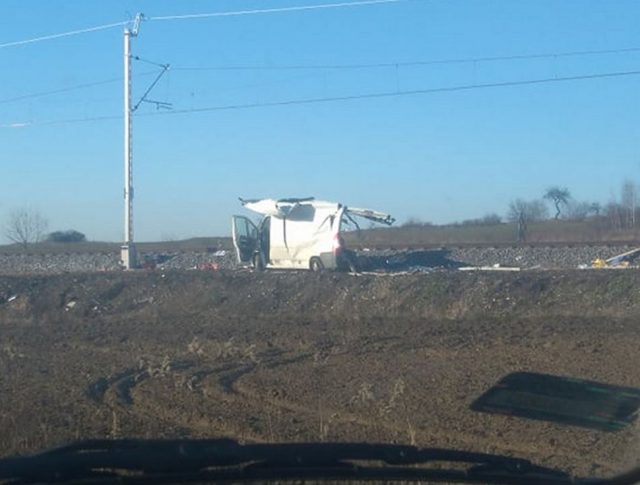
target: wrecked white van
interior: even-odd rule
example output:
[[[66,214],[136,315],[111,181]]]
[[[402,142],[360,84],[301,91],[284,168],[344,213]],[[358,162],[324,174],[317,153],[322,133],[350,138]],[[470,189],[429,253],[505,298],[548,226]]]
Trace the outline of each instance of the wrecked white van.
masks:
[[[355,258],[345,247],[341,232],[346,226],[359,227],[354,217],[359,217],[383,224],[390,225],[395,221],[390,215],[367,209],[351,208],[339,203],[322,201],[311,198],[270,199],[239,200],[245,208],[263,215],[257,226],[249,218],[237,215],[232,217],[232,232],[237,258],[240,263],[250,264],[256,269],[261,270],[266,268],[307,269],[318,271],[325,269],[344,269],[355,270]]]

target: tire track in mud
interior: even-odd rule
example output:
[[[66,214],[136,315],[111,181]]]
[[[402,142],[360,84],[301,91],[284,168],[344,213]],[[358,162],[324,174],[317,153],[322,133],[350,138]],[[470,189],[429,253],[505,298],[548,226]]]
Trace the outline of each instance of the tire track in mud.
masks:
[[[97,403],[105,403],[108,395],[112,392],[115,398],[114,402],[125,405],[133,405],[134,403],[131,393],[136,386],[153,377],[152,373],[148,369],[130,368],[121,372],[110,378],[101,377],[89,385],[86,390],[86,395],[92,400]],[[169,364],[168,372],[180,371],[189,369],[195,365],[190,361],[176,361]]]
[[[144,424],[151,418],[156,426],[171,430],[185,429],[189,433],[204,436],[223,436],[249,442],[267,442],[276,441],[264,427],[267,419],[271,421],[274,410],[277,424],[284,424],[283,431],[277,431],[282,436],[291,436],[291,418],[296,418],[303,426],[301,432],[309,439],[318,439],[313,433],[317,423],[327,422],[331,430],[352,427],[354,432],[369,439],[410,441],[409,425],[385,421],[381,418],[343,409],[326,408],[322,410],[287,399],[281,399],[268,392],[257,392],[243,384],[242,379],[261,369],[277,369],[308,362],[314,359],[315,353],[311,352],[300,355],[293,355],[279,352],[257,361],[216,363],[193,360],[182,360],[171,362],[165,374],[156,376],[147,369],[129,368],[110,377],[98,378],[86,388],[86,395],[93,401],[120,413],[124,411]],[[489,436],[482,438],[472,433],[453,433],[441,426],[429,427],[417,425],[413,437],[418,445],[431,446],[436,442],[441,446],[472,450],[495,445],[495,440]],[[133,393],[135,388],[155,378],[175,379],[180,377],[188,386],[190,397],[185,400],[173,401],[168,393],[164,397],[153,391],[150,398],[134,399]],[[544,463],[550,455],[556,460],[570,461],[570,456],[563,457],[561,450],[544,451],[524,445],[512,446],[507,449],[499,449],[500,453],[508,452],[516,456],[525,456]]]
[[[201,387],[206,379],[215,375],[215,389],[224,396],[226,400],[231,400],[240,405],[258,409],[253,415],[262,413],[266,406],[290,413],[306,416],[311,416],[318,421],[322,419],[321,415],[339,414],[330,409],[322,413],[307,406],[284,400],[270,397],[268,393],[260,394],[253,392],[237,384],[242,378],[261,368],[274,369],[313,360],[315,353],[308,353],[278,360],[276,355],[267,361],[244,363],[232,363],[218,367],[199,369],[186,379],[191,383],[192,390]],[[147,371],[140,372],[134,369],[126,371],[117,375],[109,383],[104,379],[97,380],[90,389],[94,392],[101,392],[105,394],[104,388],[114,387],[116,396],[121,404],[133,405],[133,401],[130,394],[132,389],[149,378]],[[368,419],[353,413],[345,413],[341,410],[339,419],[333,422],[360,426],[369,429],[383,429],[403,435],[407,433],[407,429],[387,423],[382,423],[378,420]],[[247,438],[249,434],[244,430],[232,430],[234,436],[240,435]],[[152,409],[141,403],[136,403],[134,412],[138,411],[137,407],[144,407],[148,411]],[[264,441],[263,437],[253,436],[251,441]],[[186,420],[183,424],[193,426],[193,422]],[[209,431],[212,426],[208,420],[206,427]],[[226,426],[224,428],[231,431],[230,427]],[[158,406],[157,402],[153,405]]]
[[[170,405],[162,405],[160,401],[156,399],[152,401],[145,399],[133,401],[132,391],[138,386],[155,378],[148,370],[137,368],[129,368],[110,377],[103,377],[96,380],[88,386],[85,392],[88,398],[98,405],[105,405],[114,415],[125,413],[143,423],[152,417],[154,426],[159,426],[164,429],[188,429],[190,434],[192,429],[206,430],[206,435],[211,435],[212,430],[218,430],[221,436],[239,436],[238,430],[231,429],[214,420],[196,421],[189,419],[184,419],[183,413],[177,413]],[[186,379],[193,391],[206,377],[221,369],[215,369],[206,368],[197,370]],[[195,362],[186,360],[170,363],[168,372],[160,377],[176,376],[175,371],[184,371],[197,367]],[[231,370],[238,366],[223,366],[223,370]],[[252,441],[259,441],[256,436]]]
[[[242,437],[254,441],[264,441],[260,436],[249,433],[246,429],[227,425],[235,420],[233,414],[225,421],[225,425],[213,419],[207,419],[205,414],[195,421],[187,417],[189,413],[176,412],[175,403],[165,403],[155,398],[152,402],[148,399],[134,400],[132,394],[135,388],[155,377],[175,379],[179,374],[183,376],[182,380],[190,391],[203,393],[202,388],[204,381],[215,376],[213,388],[208,388],[204,393],[205,399],[215,399],[215,394],[219,394],[227,402],[233,402],[242,407],[248,406],[252,411],[252,415],[259,416],[264,404],[262,399],[249,399],[236,389],[236,382],[244,376],[263,366],[271,368],[312,359],[313,354],[305,354],[279,360],[281,352],[277,352],[258,362],[239,362],[208,366],[192,360],[171,361],[166,372],[154,377],[148,369],[128,368],[110,377],[102,377],[92,382],[85,390],[86,396],[95,403],[104,405],[113,410],[124,411],[142,418],[152,416],[174,425],[181,424],[187,427],[209,432],[213,429],[218,429],[228,436]]]
[[[153,399],[144,399],[136,402],[129,410],[143,419],[152,416],[156,419],[160,419],[172,427],[182,427],[194,432],[199,432],[205,436],[217,435],[256,442],[264,441],[259,435],[250,433],[244,426],[234,426],[233,414],[230,418],[224,414],[225,408],[236,409],[233,403],[247,405],[246,401],[236,395],[233,384],[241,376],[251,372],[258,366],[254,363],[229,363],[218,366],[199,368],[190,374],[185,376],[184,381],[190,394],[198,392],[201,397],[200,402],[193,406],[183,403]],[[217,397],[202,390],[203,382],[212,376],[216,377],[215,381],[221,395]],[[205,405],[207,400],[213,399],[217,405],[222,403],[222,409]]]
[[[223,372],[217,380],[220,389],[228,396],[235,396],[235,399],[245,405],[257,406],[262,410],[267,406],[287,412],[305,416],[311,416],[320,422],[322,415],[333,415],[338,414],[329,409],[322,413],[304,405],[271,397],[267,393],[259,394],[251,391],[244,387],[237,385],[242,377],[261,367],[269,369],[274,369],[311,360],[315,357],[313,352],[300,355],[280,360],[246,366],[238,366]],[[358,425],[370,429],[378,429],[382,428],[400,434],[406,434],[408,429],[378,421],[363,418],[353,413],[346,413],[340,411],[341,418],[334,421],[345,424]]]
[[[234,412],[243,407],[242,415],[264,418],[265,413],[275,410],[298,417],[304,423],[319,423],[329,417],[331,426],[354,426],[367,436],[384,433],[390,438],[404,436],[408,440],[410,435],[408,426],[384,421],[375,417],[369,418],[358,413],[326,408],[322,411],[290,400],[280,399],[267,392],[258,393],[242,385],[242,379],[259,369],[274,369],[307,362],[314,358],[314,352],[294,356],[272,355],[269,359],[256,362],[244,362],[228,363],[216,366],[200,366],[192,360],[172,361],[165,375],[155,376],[147,369],[129,368],[109,378],[105,377],[96,380],[87,387],[86,394],[93,401],[120,412],[124,410],[143,420],[152,416],[154,420],[163,421],[168,428],[185,429],[208,436],[215,434],[245,441],[260,442],[271,441],[265,432],[257,432],[251,427],[250,418],[241,421]],[[202,392],[200,407],[182,409],[173,402],[154,399],[134,400],[132,393],[135,388],[156,377],[175,378],[179,373],[189,385],[190,392]],[[452,434],[445,429],[416,426],[414,437],[418,443],[445,443],[449,446],[472,449],[478,448],[478,435],[457,433],[453,441],[448,441]],[[525,447],[511,450],[514,455],[526,455],[544,460],[547,453]],[[210,408],[205,402],[213,398],[218,405],[225,401],[221,408]],[[213,377],[214,386],[203,392],[204,382]],[[216,398],[215,394],[220,394],[221,400]],[[487,438],[487,446],[493,443]],[[225,410],[232,411],[228,415]]]

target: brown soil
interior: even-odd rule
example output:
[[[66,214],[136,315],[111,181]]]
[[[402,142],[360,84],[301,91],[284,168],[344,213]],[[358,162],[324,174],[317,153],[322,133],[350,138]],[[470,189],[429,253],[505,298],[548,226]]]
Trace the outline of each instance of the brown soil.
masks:
[[[607,475],[638,463],[638,425],[610,433],[544,422],[473,412],[469,405],[508,372],[532,371],[591,379],[612,384],[640,387],[640,329],[640,274],[633,270],[514,273],[510,274],[439,272],[423,275],[379,276],[298,273],[198,272],[112,273],[0,278],[0,456],[30,452],[84,437],[230,437],[245,441],[364,441],[393,442],[511,454],[581,474]]]

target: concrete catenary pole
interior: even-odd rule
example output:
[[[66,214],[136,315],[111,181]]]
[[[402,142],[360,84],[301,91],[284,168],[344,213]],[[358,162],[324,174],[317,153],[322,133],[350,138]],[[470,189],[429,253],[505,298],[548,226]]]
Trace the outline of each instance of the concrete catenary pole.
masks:
[[[124,243],[121,248],[121,260],[122,264],[125,269],[132,269],[137,267],[137,257],[133,235],[133,199],[134,195],[133,182],[132,149],[132,112],[131,71],[131,38],[137,36],[142,15],[138,14],[135,19],[133,28],[125,28],[124,33],[124,180],[125,184],[124,189],[125,208],[124,217]]]

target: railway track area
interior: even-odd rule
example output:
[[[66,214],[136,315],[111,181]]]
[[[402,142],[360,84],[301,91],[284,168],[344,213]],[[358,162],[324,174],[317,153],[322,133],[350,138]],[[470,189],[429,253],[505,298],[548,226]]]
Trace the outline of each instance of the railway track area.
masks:
[[[626,244],[567,244],[532,243],[524,245],[505,244],[481,245],[459,244],[443,247],[423,245],[352,245],[357,255],[358,266],[361,271],[388,272],[451,270],[463,267],[516,267],[522,269],[573,269],[590,267],[593,261],[599,259],[605,260],[633,249],[636,245]],[[17,251],[0,252],[0,274],[55,274],[72,272],[107,272],[120,271],[118,251],[57,252]],[[162,252],[142,252],[143,268],[149,270],[232,270],[238,268],[233,251],[227,249],[212,251],[204,249],[197,250]]]

